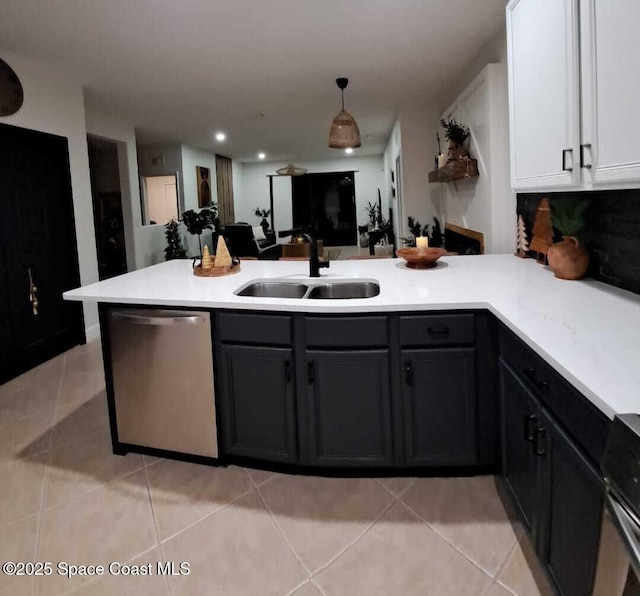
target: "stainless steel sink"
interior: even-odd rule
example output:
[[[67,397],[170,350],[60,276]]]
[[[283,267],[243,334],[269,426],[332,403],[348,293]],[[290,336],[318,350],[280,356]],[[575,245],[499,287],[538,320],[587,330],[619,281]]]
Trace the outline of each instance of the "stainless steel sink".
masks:
[[[377,296],[380,292],[380,288],[378,284],[373,282],[350,282],[348,283],[328,283],[316,285],[312,287],[307,297],[310,299],[354,299],[369,298]]]
[[[285,282],[258,282],[249,285],[236,294],[242,296],[273,298],[302,298],[308,290],[308,286],[304,284]]]

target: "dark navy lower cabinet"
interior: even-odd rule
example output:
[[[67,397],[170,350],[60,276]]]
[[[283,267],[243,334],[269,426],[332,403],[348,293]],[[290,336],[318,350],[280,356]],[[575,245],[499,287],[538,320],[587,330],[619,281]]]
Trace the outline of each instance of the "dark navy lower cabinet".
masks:
[[[592,593],[603,508],[604,483],[584,444],[589,445],[589,438],[572,437],[550,408],[564,395],[553,390],[560,382],[551,376],[546,383],[540,383],[537,376],[517,372],[503,359],[504,353],[500,358],[502,442],[502,484],[532,540],[537,554],[556,592],[564,596],[587,596]],[[525,368],[525,372],[542,368],[535,355],[526,353],[533,365]],[[594,426],[588,420],[572,420],[573,428]]]
[[[604,484],[599,474],[587,460],[575,444],[549,415],[543,410],[536,438],[536,452],[541,464],[541,516],[539,546],[539,555],[560,594],[564,596],[586,596],[592,593],[600,533],[603,506]]]
[[[345,467],[387,467],[392,465],[393,455],[391,416],[391,396],[389,376],[389,350],[372,350],[343,351],[323,350],[306,350],[307,389],[305,403],[308,416],[309,464],[330,467],[336,466]]]
[[[539,404],[535,398],[506,364],[501,359],[500,369],[502,436],[502,476],[504,485],[526,528],[535,540],[536,536],[536,519],[539,514],[537,493],[538,483],[538,462],[534,450],[534,440],[540,414]]]
[[[401,355],[402,365],[403,404],[405,421],[405,455],[407,466],[470,466],[477,463],[477,408],[475,374],[475,349],[471,347],[412,350],[403,350]]]
[[[222,345],[218,358],[219,386],[223,389],[218,401],[222,410],[224,452],[228,455],[243,456],[267,461],[297,463],[297,444],[293,350],[289,348]]]

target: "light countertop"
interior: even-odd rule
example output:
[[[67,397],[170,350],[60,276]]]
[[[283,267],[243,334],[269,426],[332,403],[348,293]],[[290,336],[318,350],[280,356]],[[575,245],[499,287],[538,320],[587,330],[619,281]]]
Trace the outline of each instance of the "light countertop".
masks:
[[[627,412],[640,413],[640,296],[592,280],[568,281],[556,279],[548,268],[510,255],[442,257],[434,270],[410,270],[399,259],[332,261],[330,268],[321,270],[322,278],[328,281],[355,279],[376,280],[380,285],[380,294],[374,298],[349,300],[320,300],[240,297],[233,292],[252,281],[266,279],[284,279],[315,283],[322,280],[308,278],[308,263],[297,261],[243,261],[240,273],[220,278],[198,278],[191,273],[191,260],[171,261],[66,292],[64,299],[110,303],[320,313],[345,313],[427,311],[450,309],[488,309],[608,416]]]

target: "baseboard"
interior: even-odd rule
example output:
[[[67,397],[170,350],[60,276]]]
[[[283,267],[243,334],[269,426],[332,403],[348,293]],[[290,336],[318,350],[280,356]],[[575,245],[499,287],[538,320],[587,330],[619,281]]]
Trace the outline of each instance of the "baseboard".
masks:
[[[86,341],[89,342],[100,338],[100,328],[99,324],[95,324],[85,329],[86,337]]]

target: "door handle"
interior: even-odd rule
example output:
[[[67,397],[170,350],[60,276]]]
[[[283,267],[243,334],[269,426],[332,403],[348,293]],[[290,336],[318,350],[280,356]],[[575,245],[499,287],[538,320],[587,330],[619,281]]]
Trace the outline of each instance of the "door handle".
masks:
[[[568,148],[570,149],[563,149],[562,152],[562,170],[564,171],[571,172],[573,169],[573,167],[567,167],[566,164],[566,156],[567,152],[573,152],[573,149]]]
[[[405,378],[407,385],[412,386],[413,382],[413,373],[412,362],[408,360],[406,360],[404,365],[405,369]]]
[[[205,316],[191,314],[185,315],[175,312],[168,316],[158,316],[142,315],[129,312],[114,311],[112,314],[113,319],[137,325],[160,326],[168,326],[178,324],[198,324],[206,321]]]
[[[30,264],[28,264],[27,268],[29,280],[29,301],[31,305],[33,317],[38,315],[39,300],[38,302],[37,293],[38,289],[34,281],[33,276],[32,269]]]
[[[590,169],[592,168],[592,164],[587,164],[585,163],[584,154],[584,149],[591,149],[592,145],[590,143],[580,144],[580,166],[581,168]]]
[[[529,415],[524,417],[524,431],[525,439],[529,442],[533,442],[535,433],[534,427],[537,425],[537,419],[538,421],[537,415],[533,414],[534,415]]]
[[[535,455],[542,457],[546,456],[547,448],[547,430],[544,428],[538,427],[535,432],[535,436],[534,451]]]

